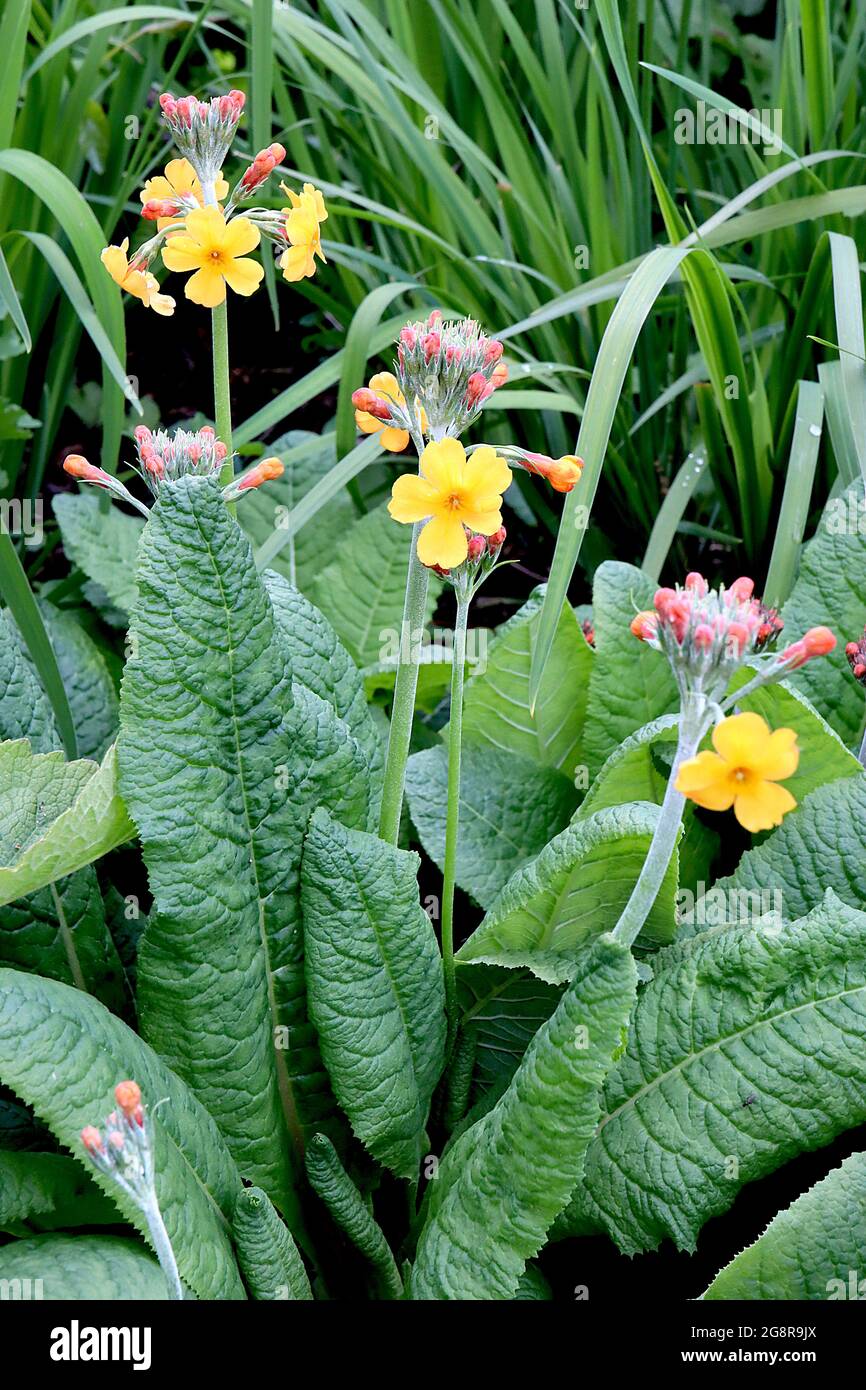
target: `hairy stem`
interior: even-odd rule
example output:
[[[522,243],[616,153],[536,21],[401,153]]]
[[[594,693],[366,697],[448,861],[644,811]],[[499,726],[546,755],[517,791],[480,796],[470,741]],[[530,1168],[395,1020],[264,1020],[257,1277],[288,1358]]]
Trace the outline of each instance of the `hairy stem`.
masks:
[[[155,1196],[143,1209],[155,1252],[166,1279],[170,1300],[183,1300],[183,1293],[176,1262],[170,1240],[164,1224]]]
[[[405,771],[410,742],[425,621],[428,584],[428,571],[417,558],[417,539],[422,525],[417,522],[413,529],[396,678],[393,701],[380,816],[379,834],[382,839],[393,844],[397,843],[404,791]]]
[[[232,482],[234,476],[229,371],[227,304],[224,300],[212,310],[212,332],[215,424],[217,437],[225,444],[227,452],[220,474],[221,485],[225,487]]]
[[[466,647],[466,635],[470,595],[458,592],[451,683],[449,732],[446,825],[441,924],[441,938],[448,1027],[448,1043],[449,1051],[457,1030],[457,1006],[454,949],[453,917],[459,820],[459,800],[461,769],[463,700]]]
[[[675,787],[680,765],[694,755],[710,721],[704,696],[685,696],[683,702],[676,753],[661,808],[657,825],[643,866],[628,901],[612,934],[615,939],[628,946],[632,945],[642,929],[655,901],[676,846],[681,826],[685,798]]]

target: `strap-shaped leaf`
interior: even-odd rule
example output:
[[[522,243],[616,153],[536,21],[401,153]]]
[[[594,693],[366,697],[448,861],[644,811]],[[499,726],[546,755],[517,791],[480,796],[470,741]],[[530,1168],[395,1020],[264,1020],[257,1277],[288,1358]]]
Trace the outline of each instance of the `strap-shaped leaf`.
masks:
[[[481,924],[457,954],[460,961],[529,967],[540,979],[553,983],[565,981],[582,949],[595,936],[614,925],[626,903],[643,865],[658,817],[658,809],[642,802],[607,809],[569,826],[551,841],[534,860],[517,871],[495,900]],[[657,899],[643,929],[643,937],[656,943],[672,941],[675,928],[674,903],[678,870],[674,855]]]
[[[281,1220],[266,1193],[260,1188],[252,1187],[243,1190],[234,1209],[233,1230],[239,1262],[252,1297],[257,1300],[311,1300],[313,1296],[302,1259],[289,1230]]]
[[[0,905],[10,902],[84,867],[135,836],[135,830],[118,791],[115,748],[111,747],[100,765],[85,759],[67,763],[61,753],[34,754],[26,739],[0,744]]]
[[[580,1177],[585,1151],[598,1122],[600,1085],[623,1038],[637,985],[632,955],[606,935],[583,954],[576,974],[555,1012],[534,1037],[510,1085],[493,1109],[458,1138],[443,1158],[436,1180],[430,1183],[427,1212],[410,1281],[414,1299],[508,1299],[515,1296],[526,1262],[541,1248],[550,1225],[566,1203]]]
[[[462,748],[460,792],[460,831],[457,850],[456,882],[486,909],[516,870],[543,849],[553,836],[567,825],[578,796],[571,781],[555,769],[487,745],[468,742]],[[406,788],[411,815],[425,850],[440,868],[444,866],[448,755],[446,747],[440,744],[412,755],[407,763]]]
[[[150,1120],[154,1133],[156,1194],[183,1281],[202,1298],[243,1298],[243,1290],[229,1242],[228,1222],[241,1186],[239,1176],[213,1120],[186,1087],[136,1034],[89,995],[65,984],[5,968],[0,970],[0,1080],[31,1106],[65,1148],[78,1157],[83,1153],[79,1135],[84,1126],[101,1122],[114,1106],[113,1088],[121,1079],[135,1078],[151,1111]],[[144,1236],[147,1230],[140,1210],[108,1177],[95,1170],[93,1178]]]
[[[741,1186],[771,1172],[797,1153],[822,1147],[842,1131],[866,1121],[866,917],[828,892],[822,905],[792,925],[753,925],[706,933],[659,956],[655,976],[639,997],[625,1054],[606,1082],[602,1125],[588,1152],[580,1209],[606,1228],[626,1254],[655,1248],[666,1235],[690,1251],[704,1222],[729,1208]]]
[[[37,1298],[52,1301],[154,1301],[168,1299],[165,1279],[158,1263],[138,1241],[118,1236],[93,1236],[41,1235],[13,1242],[0,1248],[0,1279],[10,1282],[21,1298]]]
[[[851,1299],[862,1300],[866,1292],[866,1153],[855,1153],[773,1219],[765,1232],[721,1270],[704,1294],[703,1300],[787,1300],[806,1301]]]
[[[293,1079],[295,1067],[316,1070],[315,1050],[303,1034],[302,945],[297,898],[301,844],[310,810],[321,799],[364,824],[369,811],[363,752],[327,703],[298,685],[293,699],[290,664],[246,539],[228,513],[215,480],[188,478],[164,488],[142,538],[131,648],[122,688],[120,757],[123,792],[140,833],[156,908],[146,927],[139,959],[139,1003],[143,1034],[208,1105],[246,1176],[264,1188],[284,1212],[294,1211],[287,1130],[300,1148],[302,1119]]]
[[[817,709],[847,743],[854,743],[863,727],[864,707],[862,695],[851,678],[844,650],[846,642],[860,636],[866,622],[866,528],[863,524],[863,484],[862,479],[828,502],[816,535],[803,550],[798,580],[782,611],[786,632],[798,637],[814,625],[829,625],[840,639],[833,653],[809,663],[791,676],[791,683],[804,692]]]
[[[637,611],[651,607],[656,585],[641,571],[630,565],[614,561],[606,561],[596,569],[593,586],[593,615],[596,649],[590,682],[585,738],[585,752],[590,771],[594,775],[624,740],[648,723],[679,708],[676,687],[667,659],[634,637],[629,626]]]
[[[478,661],[476,673],[466,683],[463,726],[465,738],[559,769],[570,778],[579,759],[593,655],[585,640],[573,610],[565,603],[554,631],[552,646],[537,700],[533,708],[530,698],[530,671],[545,591],[543,586],[535,590],[519,612],[499,629],[483,663]]]
[[[419,905],[417,880],[418,856],[392,847],[370,834],[346,829],[321,809],[314,814],[304,847],[302,891],[309,1007],[334,1091],[358,1136],[381,1162],[406,1178],[417,1178],[429,1103],[443,1064],[445,1033],[443,973],[431,920]]]

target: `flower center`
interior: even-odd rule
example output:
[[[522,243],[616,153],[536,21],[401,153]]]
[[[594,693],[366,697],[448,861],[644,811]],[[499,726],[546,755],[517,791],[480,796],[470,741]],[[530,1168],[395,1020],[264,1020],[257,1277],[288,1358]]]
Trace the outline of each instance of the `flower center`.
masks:
[[[462,497],[457,493],[453,493],[445,499],[445,504],[446,508],[454,511],[459,510],[462,504]]]
[[[749,769],[737,768],[734,770],[733,777],[737,782],[742,783],[749,779]]]
[[[214,263],[220,263],[222,260],[222,254],[221,250],[217,249],[213,249],[209,254],[211,259]]]

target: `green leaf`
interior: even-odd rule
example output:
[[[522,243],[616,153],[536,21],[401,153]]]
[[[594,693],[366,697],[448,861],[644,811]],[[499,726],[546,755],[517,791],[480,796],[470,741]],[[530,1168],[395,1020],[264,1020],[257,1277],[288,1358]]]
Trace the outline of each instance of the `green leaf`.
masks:
[[[0,905],[14,900],[82,868],[135,836],[135,830],[118,792],[115,748],[110,749],[101,764],[85,760],[66,764],[61,753],[33,754],[26,740],[0,744]]]
[[[394,522],[383,505],[371,511],[357,523],[337,550],[333,561],[320,572],[310,587],[309,596],[329,621],[359,667],[365,667],[400,649],[405,589],[411,536],[410,529]],[[431,578],[425,617],[430,620],[442,584]]]
[[[564,604],[553,634],[549,659],[534,712],[530,701],[530,672],[545,591],[543,587],[536,590],[520,611],[499,629],[487,655],[486,663],[466,683],[463,723],[465,738],[557,768],[570,778],[579,757],[593,655],[584,638],[573,610]]]
[[[295,1221],[289,1134],[300,1150],[303,1118],[294,1069],[312,1067],[313,1102],[322,1100],[321,1069],[304,1015],[298,876],[303,835],[313,805],[321,801],[362,825],[370,819],[368,772],[361,749],[330,705],[291,680],[290,664],[247,540],[225,508],[217,480],[188,477],[163,488],[142,539],[137,577],[139,597],[131,628],[132,655],[123,677],[119,755],[123,793],[139,829],[154,903],[137,962],[142,1033],[207,1104],[244,1171]]]
[[[28,740],[36,752],[45,753],[61,745],[50,703],[21,644],[17,629],[6,611],[0,609],[0,734],[4,740]]]
[[[559,772],[506,751],[467,741],[463,747],[459,801],[460,829],[457,849],[456,882],[486,909],[514,872],[540,851],[568,823],[577,798],[573,784]],[[441,870],[444,864],[448,753],[442,744],[412,754],[407,763],[406,790],[412,819],[427,853]]]
[[[589,700],[585,734],[585,751],[591,775],[595,774],[606,760],[632,733],[660,717],[678,709],[679,705],[675,682],[666,657],[635,638],[629,625],[636,613],[651,606],[656,584],[633,566],[608,560],[597,568],[593,588],[593,611],[596,651],[590,679]]]
[[[57,726],[57,736],[52,736],[47,728],[43,728],[44,714],[33,712],[31,717],[39,731],[34,742],[44,735],[46,742],[38,751],[62,744],[68,757],[73,758],[77,755],[75,730],[64,686],[44,623],[16,549],[10,537],[0,528],[0,591],[36,669],[51,706]],[[7,650],[8,621],[0,630],[0,645],[5,649],[0,655],[0,690],[16,668],[17,656]],[[45,699],[38,691],[33,697],[43,708]],[[0,724],[0,731],[5,738],[10,736]]]
[[[78,756],[100,760],[116,737],[119,711],[119,703],[113,679],[101,650],[71,613],[62,611],[50,603],[42,602],[39,606],[57,661],[58,668],[68,699],[76,734]]]
[[[114,1012],[121,1012],[124,1002],[122,966],[106,924],[104,904],[93,868],[85,868],[27,896],[0,907],[0,963],[61,980],[93,994]]]
[[[866,1185],[866,1154],[856,1152],[774,1218],[765,1232],[721,1270],[703,1295],[703,1300],[784,1301],[805,1301],[863,1299],[861,1277],[866,1261],[866,1207],[863,1196]]]
[[[475,1052],[475,1098],[510,1080],[534,1035],[553,1012],[562,994],[561,989],[541,981],[530,972],[495,966],[476,966],[457,962],[458,991],[463,1011],[461,1025],[464,1031],[473,1035]]]
[[[343,1167],[335,1148],[326,1135],[318,1133],[313,1135],[306,1151],[306,1168],[310,1184],[327,1208],[332,1219],[371,1264],[378,1294],[389,1299],[403,1297],[403,1285],[394,1257],[382,1231],[360,1193]]]
[[[626,736],[609,755],[594,779],[584,800],[577,811],[575,819],[583,819],[599,810],[637,800],[660,805],[667,785],[671,760],[665,765],[658,765],[653,756],[654,746],[661,742],[669,745],[672,755],[676,744],[679,714],[668,714],[652,720],[637,731]]]
[[[453,662],[453,647],[437,643],[422,646],[418,656],[418,674],[415,699],[415,710],[431,714],[437,709],[449,691],[451,682]],[[364,668],[362,672],[366,697],[370,702],[381,701],[385,704],[391,705],[400,660],[395,654],[387,660],[375,663]],[[467,650],[467,677],[471,672],[473,661],[472,656]]]
[[[715,901],[723,904],[730,894],[731,909],[721,920],[740,910],[735,907],[741,893],[765,893],[769,884],[778,897],[782,917],[793,919],[807,914],[821,902],[825,888],[831,888],[845,903],[866,909],[866,880],[863,869],[866,858],[866,779],[863,775],[836,781],[811,793],[797,810],[786,816],[781,826],[742,857],[732,876],[717,880]]]
[[[812,626],[829,625],[837,636],[837,648],[829,654],[808,663],[789,678],[792,685],[801,690],[847,744],[853,744],[862,730],[864,718],[863,693],[852,678],[844,650],[846,643],[861,637],[866,621],[866,516],[864,510],[862,481],[829,500],[816,535],[804,548],[799,577],[782,613],[787,641],[796,639]]]
[[[790,679],[784,682],[764,687],[738,703],[737,708],[756,712],[774,729],[786,727],[795,729],[800,755],[797,771],[783,783],[798,802],[822,785],[844,778],[861,775],[863,770],[858,758],[849,751],[836,733]],[[739,678],[744,680],[748,673]]]
[[[333,433],[321,436],[293,429],[267,445],[267,452],[280,458],[284,466],[284,473],[265,487],[253,490],[245,499],[239,518],[253,545],[254,551],[266,544],[272,536],[280,536],[294,510],[321,480],[327,477],[336,464],[335,437]],[[348,493],[344,489],[332,499],[327,508],[315,516],[295,534],[290,535],[285,544],[268,562],[274,570],[303,591],[307,591],[324,564],[324,558],[332,556],[335,537],[343,537],[356,519],[357,513]]]
[[[443,1068],[445,1039],[444,986],[440,958],[430,918],[419,905],[417,880],[418,856],[395,848],[372,835],[344,828],[320,808],[313,816],[305,843],[301,880],[309,1008],[334,1091],[355,1132],[377,1159],[403,1177],[417,1179],[431,1095]]]
[[[362,676],[326,618],[299,590],[274,571],[264,571],[262,581],[270,599],[277,625],[290,658],[293,678],[331,706],[336,714],[346,725],[365,753],[374,782],[379,783],[384,769],[384,753],[380,736],[367,703]]]
[[[599,1088],[622,1039],[634,998],[636,975],[632,955],[609,937],[603,937],[585,954],[557,1009],[533,1039],[509,1087],[491,1111],[461,1134],[442,1159],[436,1181],[430,1184],[428,1206],[411,1278],[411,1292],[414,1299],[483,1300],[511,1299],[516,1294],[525,1264],[543,1245],[547,1231],[579,1181],[585,1153],[599,1119]]]
[[[113,1090],[118,1081],[133,1077],[142,1089],[154,1138],[156,1194],[183,1281],[201,1298],[235,1298],[244,1296],[228,1237],[228,1220],[240,1189],[240,1179],[212,1118],[188,1090],[139,1037],[90,996],[61,983],[7,969],[0,969],[0,1077],[46,1123],[64,1148],[81,1155],[80,1131],[88,1124],[101,1124],[114,1105]],[[110,1178],[94,1169],[94,1180],[114,1201],[127,1220],[146,1236],[145,1222],[139,1208]]]
[[[545,847],[537,857],[515,873],[492,904],[482,923],[458,952],[458,960],[529,968],[542,980],[558,984],[570,977],[585,948],[598,934],[616,922],[631,893],[646,856],[659,814],[656,808],[642,803],[635,803],[607,809],[570,825]],[[674,907],[678,867],[674,854],[657,899],[642,931],[642,945],[671,941],[675,930]]]
[[[253,1187],[243,1189],[236,1204],[233,1221],[233,1232],[239,1263],[252,1298],[256,1300],[312,1300],[313,1295],[302,1259],[289,1230],[281,1220],[266,1193],[259,1188]]]
[[[656,958],[653,979],[639,995],[625,1055],[607,1079],[600,1129],[588,1152],[579,1209],[607,1230],[625,1254],[655,1249],[666,1236],[691,1251],[704,1222],[728,1209],[742,1186],[771,1172],[796,1154],[825,1146],[841,1132],[866,1121],[866,917],[828,892],[821,906],[794,923],[765,922],[704,933]]]
[[[85,591],[98,607],[99,590],[107,596],[113,606],[128,615],[133,609],[136,601],[135,572],[138,549],[144,523],[140,518],[123,513],[114,504],[103,510],[101,498],[91,493],[82,494],[60,493],[53,500],[53,507],[61,533],[64,549],[69,560],[83,571],[97,592],[86,586]]]
[[[9,1230],[12,1224],[26,1223],[39,1229],[71,1225],[117,1224],[118,1214],[115,1207],[105,1198],[81,1163],[66,1155],[51,1153],[17,1153],[0,1150],[0,1229]]]
[[[21,1287],[29,1289],[20,1297],[36,1297],[50,1301],[160,1301],[168,1298],[164,1276],[158,1263],[138,1241],[118,1236],[95,1236],[41,1235],[13,1242],[0,1248],[0,1279],[7,1281],[22,1281]]]

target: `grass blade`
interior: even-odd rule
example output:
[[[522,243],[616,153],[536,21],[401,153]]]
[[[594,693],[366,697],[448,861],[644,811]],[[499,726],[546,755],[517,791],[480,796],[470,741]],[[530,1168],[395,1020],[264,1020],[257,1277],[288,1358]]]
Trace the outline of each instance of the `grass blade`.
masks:
[[[67,758],[73,761],[77,756],[77,745],[74,725],[65,690],[51,643],[16,549],[9,535],[0,528],[0,590],[36,668],[52,707]]]
[[[702,448],[687,457],[673,480],[656,517],[641,567],[654,581],[658,581],[686,508],[700,479],[705,472],[707,461],[706,453]]]
[[[763,595],[764,602],[771,607],[780,608],[791,592],[807,518],[820,445],[824,410],[824,393],[817,383],[802,380],[799,384],[797,413],[781,508]]]

